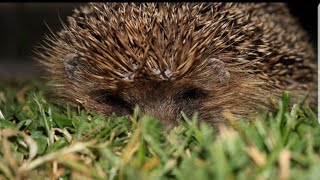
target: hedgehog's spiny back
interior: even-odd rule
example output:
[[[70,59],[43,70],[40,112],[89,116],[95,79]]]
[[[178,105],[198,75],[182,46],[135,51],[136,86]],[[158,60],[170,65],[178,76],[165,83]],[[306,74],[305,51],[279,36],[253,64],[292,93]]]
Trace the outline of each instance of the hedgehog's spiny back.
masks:
[[[211,19],[221,5],[211,9],[204,5],[187,6],[182,4],[176,5],[141,5],[141,7],[134,4],[116,4],[110,5],[100,4],[96,4],[89,10],[83,10],[75,14],[74,18],[70,18],[72,30],[68,34],[76,35],[74,48],[81,52],[89,52],[92,54],[85,54],[87,60],[101,64],[101,67],[105,69],[110,77],[124,79],[131,79],[133,75],[138,75],[141,71],[151,78],[158,79],[167,79],[180,77],[185,77],[192,74],[194,69],[200,71],[205,62],[208,57],[229,45],[224,42],[223,36],[230,34],[236,35],[240,30],[236,28],[231,29],[232,23],[226,22],[222,17],[228,13],[219,14],[220,18]],[[241,37],[237,37],[236,41],[240,41]],[[88,14],[83,14],[83,11],[88,12]],[[82,40],[87,38],[87,42]]]

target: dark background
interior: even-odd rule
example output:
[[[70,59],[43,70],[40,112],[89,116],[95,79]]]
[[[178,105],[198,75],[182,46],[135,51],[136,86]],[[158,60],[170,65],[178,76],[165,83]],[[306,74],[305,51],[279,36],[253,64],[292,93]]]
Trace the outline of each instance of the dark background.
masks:
[[[0,78],[5,77],[10,78],[19,76],[24,77],[32,76],[37,74],[40,72],[34,61],[32,59],[32,49],[41,42],[45,34],[51,34],[45,23],[49,26],[51,30],[55,32],[60,30],[62,27],[60,19],[64,22],[68,22],[66,17],[71,15],[73,8],[79,6],[79,3],[0,3]],[[288,3],[291,13],[298,18],[301,24],[307,31],[310,35],[311,39],[317,49],[317,3],[297,2]]]
[[[64,22],[67,22],[67,16],[71,15],[73,11],[73,8],[81,4],[77,3],[0,3],[0,75],[0,79],[22,78],[35,76],[41,72],[39,67],[36,64],[32,57],[34,48],[41,43],[45,34],[50,34],[47,24],[53,32],[59,31],[62,27],[60,19]]]

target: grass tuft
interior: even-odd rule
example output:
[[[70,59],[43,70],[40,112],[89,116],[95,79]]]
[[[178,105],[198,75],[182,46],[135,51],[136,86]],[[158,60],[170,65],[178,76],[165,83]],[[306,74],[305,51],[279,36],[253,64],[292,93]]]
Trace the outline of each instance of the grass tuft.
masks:
[[[261,179],[320,179],[320,126],[313,110],[309,107],[298,102],[289,108],[290,96],[288,92],[284,92],[282,97],[279,101],[279,107],[277,113],[265,112],[257,115],[253,123],[237,118],[229,112],[224,113],[228,121],[227,125],[218,127],[219,131],[199,120],[197,113],[192,117],[188,117],[183,113],[184,122],[172,129],[165,129],[159,121],[152,117],[143,115],[137,107],[131,117],[105,116],[93,112],[89,113],[80,108],[73,110],[68,104],[64,107],[58,106],[46,99],[44,93],[44,89],[36,81],[5,84],[0,84],[0,179],[42,179],[46,178],[77,179]]]

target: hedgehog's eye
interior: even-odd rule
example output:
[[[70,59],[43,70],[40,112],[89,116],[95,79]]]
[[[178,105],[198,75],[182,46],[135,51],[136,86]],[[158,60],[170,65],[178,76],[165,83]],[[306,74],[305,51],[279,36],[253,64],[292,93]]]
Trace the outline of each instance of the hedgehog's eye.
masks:
[[[133,108],[132,109],[132,105],[125,100],[119,96],[114,95],[110,94],[107,95],[103,97],[105,98],[102,99],[104,103],[105,103],[115,108],[118,108],[119,110],[123,109],[124,110],[130,111],[131,112]]]
[[[181,93],[179,97],[181,97],[178,99],[183,100],[194,100],[202,98],[207,94],[204,92],[205,91],[199,88],[190,88],[186,90],[185,90]]]
[[[128,113],[132,113],[133,111],[133,105],[120,96],[113,94],[107,91],[97,91],[93,94],[95,94],[95,98],[98,103],[105,104],[112,107],[117,112],[121,114]]]

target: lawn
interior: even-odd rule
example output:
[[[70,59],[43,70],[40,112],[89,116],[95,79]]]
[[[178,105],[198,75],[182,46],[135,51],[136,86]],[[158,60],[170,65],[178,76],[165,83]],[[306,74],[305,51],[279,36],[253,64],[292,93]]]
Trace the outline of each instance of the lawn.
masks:
[[[225,126],[213,128],[209,125],[199,121],[196,114],[192,117],[184,116],[184,120],[179,126],[172,129],[164,129],[157,119],[143,115],[137,107],[131,117],[119,117],[115,115],[108,117],[92,112],[87,112],[81,107],[74,109],[67,105],[61,106],[54,103],[45,93],[45,88],[36,80],[12,82],[0,82],[0,179],[153,179],[281,179],[320,179],[320,127],[314,109],[295,101],[293,106],[289,106],[290,96],[289,92],[284,92],[280,100],[277,113],[265,112],[257,115],[253,122],[249,122],[244,119],[235,118],[231,113],[224,113],[228,121]]]

